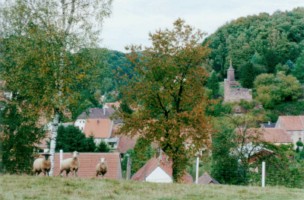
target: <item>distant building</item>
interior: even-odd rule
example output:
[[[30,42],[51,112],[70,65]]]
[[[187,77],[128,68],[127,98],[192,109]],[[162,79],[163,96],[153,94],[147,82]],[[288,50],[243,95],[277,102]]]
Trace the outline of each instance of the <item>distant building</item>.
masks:
[[[110,118],[113,114],[115,111],[113,108],[105,104],[103,108],[91,108],[84,112],[80,115],[78,117],[74,124],[77,127],[84,133],[86,137],[88,137],[93,136],[94,138],[95,143],[98,144],[102,141],[108,143],[111,147],[116,149],[117,147],[118,137],[117,137],[113,135],[113,131],[115,124],[115,122]]]
[[[239,82],[235,81],[235,75],[234,70],[232,66],[232,64],[230,61],[230,66],[227,72],[227,79],[224,80],[224,102],[237,102],[241,100],[253,101],[252,100],[252,93],[250,89],[242,88]]]
[[[161,183],[171,183],[173,182],[172,171],[172,161],[165,155],[163,155],[157,158],[155,157],[152,158],[141,168],[132,176],[132,180]],[[193,179],[191,175],[187,173],[185,173],[185,174],[182,178],[182,182],[185,183],[193,183]]]
[[[290,137],[291,138],[294,145],[296,147],[297,140],[298,141],[302,141],[303,143],[304,135],[304,116],[279,116],[275,128],[283,129],[283,130],[287,132]]]

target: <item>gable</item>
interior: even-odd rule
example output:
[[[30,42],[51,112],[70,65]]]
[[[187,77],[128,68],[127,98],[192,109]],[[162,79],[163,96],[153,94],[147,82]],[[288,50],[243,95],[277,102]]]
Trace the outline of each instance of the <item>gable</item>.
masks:
[[[173,181],[171,177],[171,176],[168,175],[163,169],[158,166],[158,167],[151,172],[146,178],[145,181],[149,182],[166,183],[172,183]]]

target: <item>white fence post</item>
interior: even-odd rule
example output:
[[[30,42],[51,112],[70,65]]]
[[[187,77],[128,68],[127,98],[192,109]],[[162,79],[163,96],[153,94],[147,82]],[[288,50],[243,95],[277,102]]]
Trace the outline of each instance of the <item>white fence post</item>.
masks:
[[[63,150],[61,148],[60,153],[60,161],[59,165],[60,167],[63,159]]]
[[[199,156],[197,156],[196,163],[196,176],[195,183],[198,184],[199,168]]]
[[[262,163],[262,186],[264,189],[265,185],[265,173],[266,165],[264,160]]]

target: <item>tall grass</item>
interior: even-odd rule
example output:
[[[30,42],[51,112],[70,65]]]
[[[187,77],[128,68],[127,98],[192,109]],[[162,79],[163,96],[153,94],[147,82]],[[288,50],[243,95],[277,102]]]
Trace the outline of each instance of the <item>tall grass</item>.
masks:
[[[280,187],[268,187],[264,188],[256,187],[247,187],[220,185],[195,185],[173,184],[163,184],[145,183],[129,181],[117,181],[93,178],[91,179],[69,178],[57,177],[41,177],[25,176],[5,175],[0,177],[0,199],[8,200],[13,199],[71,199],[75,200],[84,199],[88,200],[93,199],[120,199],[124,200],[149,199],[158,199],[162,200],[177,199],[186,199],[231,200],[242,200],[246,199],[259,200],[292,200],[303,199],[304,191],[299,189],[292,189]]]

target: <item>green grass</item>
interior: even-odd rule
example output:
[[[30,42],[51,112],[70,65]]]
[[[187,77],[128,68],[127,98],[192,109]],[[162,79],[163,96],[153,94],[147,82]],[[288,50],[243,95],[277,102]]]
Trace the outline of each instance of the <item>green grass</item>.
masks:
[[[234,200],[292,200],[303,199],[304,191],[300,189],[293,189],[281,187],[268,187],[264,188],[256,187],[232,186],[222,185],[195,185],[173,184],[158,184],[127,181],[117,181],[93,178],[93,179],[66,178],[60,177],[41,177],[25,176],[5,175],[0,177],[0,199],[8,200],[13,199],[71,199],[75,200],[84,199],[88,200],[93,199],[120,199],[124,200],[149,199],[170,200],[177,199],[183,199]]]

